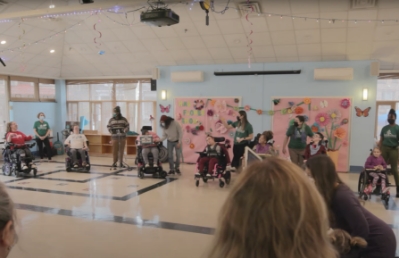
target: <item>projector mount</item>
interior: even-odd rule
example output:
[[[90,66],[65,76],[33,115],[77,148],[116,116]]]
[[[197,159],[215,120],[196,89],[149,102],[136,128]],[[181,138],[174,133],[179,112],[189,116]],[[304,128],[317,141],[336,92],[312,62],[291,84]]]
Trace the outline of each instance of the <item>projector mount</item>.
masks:
[[[148,10],[149,9],[151,8],[152,10],[167,9],[168,5],[165,3],[159,0],[154,2],[150,2],[150,0],[148,0],[147,3],[149,6]]]

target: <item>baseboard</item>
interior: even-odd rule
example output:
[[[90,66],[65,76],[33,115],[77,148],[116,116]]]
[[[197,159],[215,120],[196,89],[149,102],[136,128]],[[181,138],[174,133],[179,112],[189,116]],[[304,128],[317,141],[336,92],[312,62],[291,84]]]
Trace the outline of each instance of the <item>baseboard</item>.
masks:
[[[350,173],[359,173],[363,171],[364,167],[362,166],[350,166],[349,174]]]

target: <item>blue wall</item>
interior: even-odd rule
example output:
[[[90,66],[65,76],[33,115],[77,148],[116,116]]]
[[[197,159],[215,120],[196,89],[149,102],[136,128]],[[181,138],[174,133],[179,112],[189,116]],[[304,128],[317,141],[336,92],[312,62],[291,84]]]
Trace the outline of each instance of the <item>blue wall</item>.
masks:
[[[271,98],[278,97],[308,96],[313,97],[339,97],[348,96],[352,97],[352,108],[357,105],[361,108],[372,107],[368,119],[355,117],[355,112],[352,112],[352,118],[350,142],[350,166],[363,166],[370,149],[373,145],[375,122],[377,77],[373,77],[369,75],[370,61],[343,61],[341,62],[318,62],[296,63],[276,63],[254,64],[249,69],[248,64],[224,65],[160,67],[161,77],[157,82],[158,90],[158,104],[172,104],[171,114],[173,114],[173,104],[174,97],[189,96],[241,96],[243,105],[247,104],[251,106],[262,108],[262,110],[270,110],[272,106]],[[318,68],[333,68],[335,67],[352,67],[354,71],[354,79],[350,81],[314,81],[313,76],[313,69]],[[300,68],[303,72],[299,75],[240,76],[214,76],[213,71],[248,71],[271,70],[296,70]],[[204,71],[205,81],[200,83],[173,83],[170,79],[170,73],[176,71],[195,71]],[[268,114],[260,116],[253,112],[249,112],[248,117],[254,127],[255,132],[260,132],[271,128],[271,118]],[[365,87],[369,89],[369,96],[368,101],[362,101],[362,91]],[[167,100],[161,100],[161,90],[167,90]],[[157,112],[159,120],[161,114]]]
[[[46,116],[46,120],[49,124],[53,132],[53,134],[56,138],[56,133],[64,129],[65,125],[66,117],[66,89],[64,80],[56,80],[56,103],[52,102],[10,102],[10,121],[16,121],[18,125],[20,131],[28,135],[34,135],[33,128],[34,122],[38,120],[36,115],[40,112],[44,112]],[[62,138],[61,133],[60,136]]]

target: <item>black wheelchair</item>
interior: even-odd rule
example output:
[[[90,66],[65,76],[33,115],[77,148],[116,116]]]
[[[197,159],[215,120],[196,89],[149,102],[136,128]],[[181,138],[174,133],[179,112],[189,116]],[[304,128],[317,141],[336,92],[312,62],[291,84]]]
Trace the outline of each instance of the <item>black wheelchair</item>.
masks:
[[[155,162],[152,153],[148,153],[149,166],[146,166],[145,162],[144,161],[142,152],[143,150],[142,146],[137,146],[136,165],[137,163],[138,169],[138,176],[140,179],[144,179],[145,174],[149,174],[153,176],[155,178],[166,178],[167,176],[167,172],[163,170],[162,165],[160,158],[156,161]],[[162,147],[163,147],[161,142],[157,144],[158,151],[160,152]],[[158,166],[153,166],[156,164]]]
[[[71,150],[68,145],[64,145],[65,149],[65,154],[66,152],[67,156],[65,159],[66,172],[89,172],[91,167],[90,162],[90,158],[87,150],[85,150],[86,159],[85,163],[89,165],[87,166],[83,166],[83,161],[79,152],[77,152],[77,155],[78,167],[74,167],[74,165],[72,161],[72,155]],[[87,141],[87,145],[88,147],[88,143]]]
[[[390,183],[389,182],[388,174],[386,170],[382,171],[377,171],[373,169],[365,169],[359,174],[358,189],[359,197],[365,199],[363,200],[367,200],[371,198],[371,194],[380,195],[381,195],[381,199],[387,204],[388,204],[390,197],[390,193],[388,189],[384,194],[382,191],[381,182],[381,178],[378,179],[375,190],[370,194],[369,195],[364,192],[365,190],[371,183],[373,179],[369,174],[373,172],[383,173],[385,175],[386,183],[386,187],[389,187]]]
[[[26,156],[25,149],[27,148],[29,149],[35,146],[35,143],[19,145],[12,144],[14,143],[5,142],[3,149],[3,156],[4,162],[2,166],[3,175],[10,176],[14,175],[16,177],[28,175],[31,171],[35,177],[37,174],[37,167],[32,167],[33,165],[34,156],[31,154],[30,156]],[[22,162],[26,163],[26,169],[23,169],[24,165],[23,167]]]
[[[231,162],[228,151],[229,145],[224,137],[214,137],[215,142],[220,146],[222,150],[222,154],[218,158],[218,162],[215,166],[212,176],[208,176],[208,166],[206,165],[203,170],[196,173],[194,177],[196,181],[196,185],[198,188],[200,179],[205,183],[207,183],[209,179],[215,180],[215,178],[219,180],[219,187],[224,188],[225,184],[229,185],[231,178],[231,172],[226,169],[228,164]],[[198,165],[201,158],[208,155],[204,152],[196,152],[200,155],[197,161],[197,169],[199,169]]]

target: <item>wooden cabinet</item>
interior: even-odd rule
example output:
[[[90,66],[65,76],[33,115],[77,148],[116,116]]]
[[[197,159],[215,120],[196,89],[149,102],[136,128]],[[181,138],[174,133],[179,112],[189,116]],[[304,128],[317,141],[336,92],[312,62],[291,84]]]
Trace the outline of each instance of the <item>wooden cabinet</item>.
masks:
[[[96,134],[97,131],[85,131],[84,133],[89,143],[90,154],[99,154],[112,155],[112,144],[111,135],[104,135]],[[137,136],[127,136],[126,138],[126,142],[125,153],[128,155],[133,156],[131,155],[136,155],[136,142]]]

